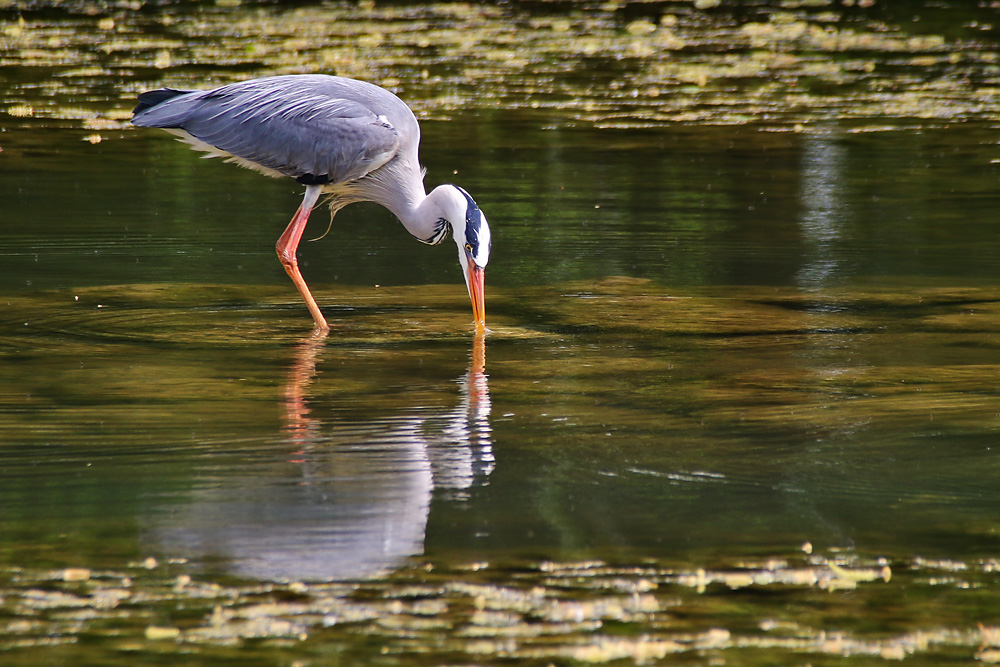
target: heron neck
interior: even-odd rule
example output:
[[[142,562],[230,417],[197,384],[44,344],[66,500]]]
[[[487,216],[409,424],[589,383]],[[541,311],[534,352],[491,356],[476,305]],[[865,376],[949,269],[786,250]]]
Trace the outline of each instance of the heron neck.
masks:
[[[442,185],[429,193],[408,201],[398,209],[389,208],[399,219],[407,230],[416,238],[426,243],[439,243],[444,237],[444,221],[450,219],[446,212],[447,197],[442,189]]]
[[[428,195],[423,186],[423,175],[419,167],[414,167],[412,162],[401,158],[396,158],[358,183],[359,191],[351,198],[355,201],[373,201],[381,204],[396,216],[411,234],[421,240],[426,240],[434,234],[438,218],[434,192]]]

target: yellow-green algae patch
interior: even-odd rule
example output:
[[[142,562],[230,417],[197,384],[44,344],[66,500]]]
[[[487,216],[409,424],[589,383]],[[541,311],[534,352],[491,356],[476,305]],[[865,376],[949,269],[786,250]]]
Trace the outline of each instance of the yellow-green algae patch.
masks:
[[[12,85],[3,107],[11,117],[70,121],[113,128],[123,118],[141,89],[158,86],[201,87],[253,76],[321,72],[373,80],[402,93],[422,116],[444,118],[459,110],[538,109],[566,122],[583,122],[605,127],[635,127],[682,122],[721,125],[755,124],[781,130],[806,130],[837,118],[864,130],[904,123],[937,124],[969,119],[996,120],[1000,52],[963,25],[962,37],[951,37],[957,26],[929,22],[895,24],[871,14],[833,5],[821,12],[808,3],[763,5],[750,13],[730,11],[727,3],[707,12],[680,1],[637,11],[623,3],[582,4],[550,14],[528,11],[518,5],[353,3],[295,6],[221,3],[191,11],[181,5],[135,8],[125,3],[88,13],[22,12],[0,24],[0,66],[36,73]]]
[[[756,657],[863,656],[891,659],[922,655],[995,661],[1000,630],[969,617],[943,617],[938,624],[901,632],[856,629],[853,614],[899,618],[898,596],[921,595],[943,571],[934,562],[869,560],[848,552],[829,557],[799,553],[740,563],[724,568],[676,568],[652,561],[633,565],[599,562],[541,562],[470,567],[415,563],[384,579],[334,583],[215,581],[205,575],[191,574],[185,561],[171,561],[152,567],[136,562],[116,570],[94,571],[85,579],[65,578],[62,572],[13,568],[0,571],[0,608],[7,619],[0,626],[0,649],[16,654],[18,649],[100,639],[129,652],[157,651],[182,654],[194,647],[237,648],[251,641],[259,648],[330,646],[370,637],[382,652],[399,656],[460,656],[462,660],[569,660],[597,664],[622,660],[645,665],[677,653],[755,661]],[[950,586],[995,586],[989,562],[962,563],[961,574]]]

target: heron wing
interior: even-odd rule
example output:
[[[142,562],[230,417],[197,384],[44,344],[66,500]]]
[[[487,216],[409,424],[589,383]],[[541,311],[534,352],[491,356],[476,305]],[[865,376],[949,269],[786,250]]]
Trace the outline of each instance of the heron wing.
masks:
[[[193,138],[245,163],[290,176],[308,184],[340,183],[360,178],[389,161],[399,148],[399,133],[385,117],[378,115],[361,102],[334,95],[313,86],[263,79],[226,86],[213,90],[159,96],[163,100],[150,99],[152,106],[138,107],[133,122],[138,125],[182,130]]]

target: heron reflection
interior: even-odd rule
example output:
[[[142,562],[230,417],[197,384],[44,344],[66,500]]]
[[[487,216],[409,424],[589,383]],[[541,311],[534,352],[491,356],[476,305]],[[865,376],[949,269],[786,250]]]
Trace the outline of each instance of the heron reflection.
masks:
[[[324,338],[312,338],[299,344],[284,387],[284,444],[280,452],[269,448],[267,461],[251,463],[246,474],[225,474],[197,487],[186,504],[153,529],[161,548],[171,555],[180,555],[206,562],[218,561],[233,574],[269,580],[331,580],[370,577],[403,564],[409,558],[421,554],[433,493],[461,501],[475,485],[485,484],[494,466],[489,418],[490,402],[483,335],[475,338],[468,370],[445,388],[457,395],[457,404],[445,410],[418,405],[384,418],[346,420],[317,417],[315,408],[321,401],[310,394],[317,379],[317,364],[324,352]]]

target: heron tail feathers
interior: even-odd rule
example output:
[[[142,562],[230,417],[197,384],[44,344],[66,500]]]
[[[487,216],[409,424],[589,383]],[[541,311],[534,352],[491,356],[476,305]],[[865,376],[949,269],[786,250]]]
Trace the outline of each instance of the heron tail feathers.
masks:
[[[136,115],[177,96],[187,94],[192,91],[179,90],[168,88],[164,88],[142,93],[138,96],[139,103],[133,110],[133,115]]]

